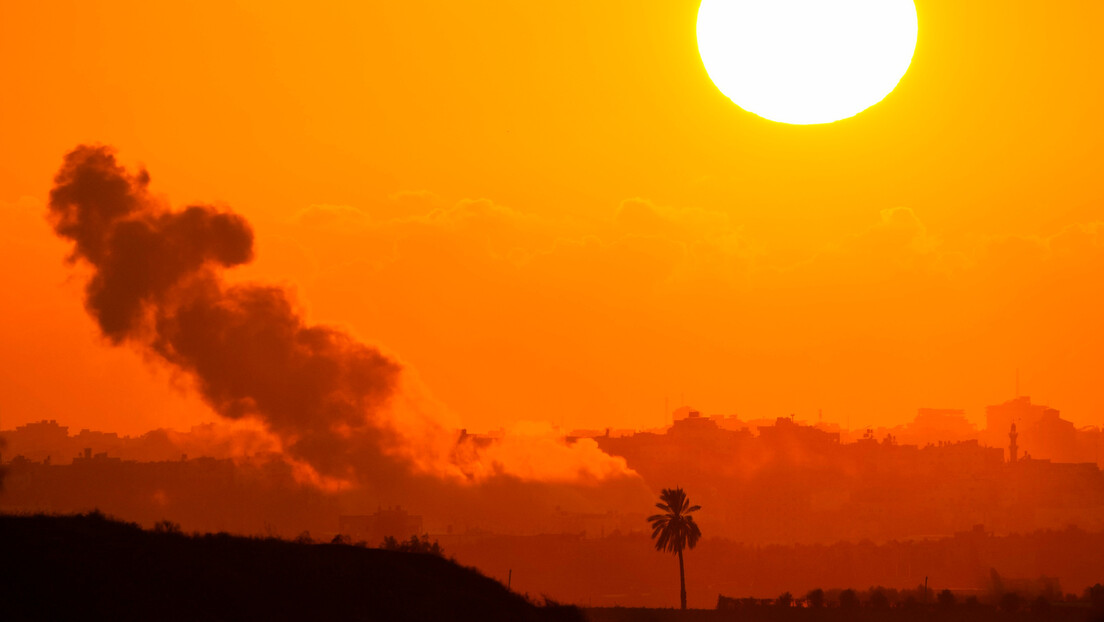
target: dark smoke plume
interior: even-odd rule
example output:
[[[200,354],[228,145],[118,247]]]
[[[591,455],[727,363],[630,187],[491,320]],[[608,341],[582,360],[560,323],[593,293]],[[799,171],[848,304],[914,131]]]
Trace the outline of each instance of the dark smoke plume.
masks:
[[[95,269],[86,289],[86,304],[104,335],[114,343],[133,341],[193,376],[205,400],[220,414],[228,418],[257,417],[283,441],[290,456],[305,461],[323,476],[349,479],[351,466],[365,458],[363,451],[380,457],[394,440],[392,430],[375,416],[395,392],[401,366],[375,349],[360,343],[337,329],[306,325],[283,288],[223,284],[217,270],[249,262],[253,256],[253,232],[243,217],[205,206],[190,206],[176,213],[163,208],[148,195],[149,174],[129,175],[106,146],[80,146],[66,156],[50,196],[50,213],[56,233],[75,242],[71,260],[85,261]]]
[[[443,504],[447,483],[498,482],[483,491],[510,490],[507,480],[588,486],[611,479],[639,481],[623,460],[605,455],[589,438],[567,446],[548,426],[522,426],[491,446],[457,445],[457,434],[441,423],[441,411],[394,360],[336,328],[308,325],[284,288],[249,284],[227,285],[220,272],[253,259],[253,232],[243,217],[207,206],[190,206],[174,212],[148,194],[149,176],[144,170],[133,176],[117,163],[111,148],[81,145],[66,156],[50,196],[50,218],[57,234],[75,243],[70,261],[88,263],[94,270],[86,289],[86,306],[112,344],[130,343],[191,376],[204,399],[218,414],[231,419],[258,419],[280,442],[285,454],[311,482],[335,489],[351,485],[370,487],[382,496],[406,494],[413,476]]]

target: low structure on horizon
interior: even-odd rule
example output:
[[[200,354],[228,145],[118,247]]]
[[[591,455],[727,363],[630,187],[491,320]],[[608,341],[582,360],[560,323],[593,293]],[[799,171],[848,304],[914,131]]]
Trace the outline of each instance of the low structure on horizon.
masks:
[[[339,533],[349,537],[355,541],[363,541],[373,546],[377,545],[387,537],[393,537],[400,541],[407,539],[411,536],[419,536],[423,534],[423,520],[421,516],[410,514],[400,506],[386,508],[380,507],[375,513],[368,515],[340,515],[339,520]]]

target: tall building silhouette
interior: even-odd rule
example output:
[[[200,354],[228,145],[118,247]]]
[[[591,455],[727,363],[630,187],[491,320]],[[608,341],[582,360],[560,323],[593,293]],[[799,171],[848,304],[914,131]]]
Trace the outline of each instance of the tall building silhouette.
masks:
[[[1078,449],[1077,431],[1073,423],[1060,417],[1059,410],[1045,405],[1033,404],[1029,396],[1019,396],[1002,404],[987,406],[986,411],[987,429],[982,441],[997,448],[1005,443],[1007,431],[1015,423],[1018,433],[1024,433],[1024,438],[1017,441],[1017,447],[1032,458],[1049,459],[1059,462],[1069,462],[1096,461],[1097,456],[1087,446],[1083,452]]]

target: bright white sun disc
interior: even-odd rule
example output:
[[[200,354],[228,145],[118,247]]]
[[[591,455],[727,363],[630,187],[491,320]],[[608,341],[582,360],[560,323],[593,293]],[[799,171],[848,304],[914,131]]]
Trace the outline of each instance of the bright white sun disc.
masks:
[[[705,67],[714,84],[739,107],[770,120],[794,124],[826,123],[853,116],[880,101],[894,89],[911,64],[918,33],[917,16],[913,0],[702,0],[697,21],[698,46]]]

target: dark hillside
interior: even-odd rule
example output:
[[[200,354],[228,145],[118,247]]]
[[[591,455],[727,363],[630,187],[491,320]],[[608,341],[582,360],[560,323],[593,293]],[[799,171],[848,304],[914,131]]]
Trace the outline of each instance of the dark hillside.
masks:
[[[193,536],[148,531],[95,514],[72,516],[0,516],[0,618],[9,620],[107,619],[114,620],[346,620],[419,621],[423,620],[524,621],[580,620],[579,612],[572,607],[536,607],[497,582],[440,557],[330,544],[300,544],[277,540],[215,535]]]

